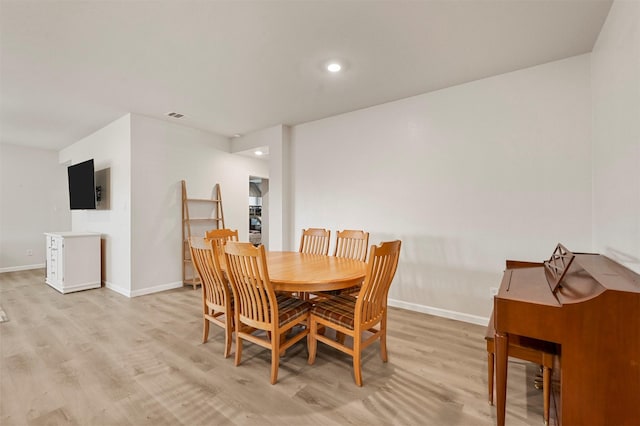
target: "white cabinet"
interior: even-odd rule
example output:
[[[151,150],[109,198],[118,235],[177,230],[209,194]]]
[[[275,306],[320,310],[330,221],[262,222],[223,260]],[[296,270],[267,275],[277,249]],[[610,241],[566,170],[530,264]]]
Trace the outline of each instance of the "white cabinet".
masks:
[[[99,288],[101,284],[101,278],[100,233],[78,232],[59,232],[55,233],[45,233],[46,239],[46,283],[60,292],[65,293],[95,288]]]

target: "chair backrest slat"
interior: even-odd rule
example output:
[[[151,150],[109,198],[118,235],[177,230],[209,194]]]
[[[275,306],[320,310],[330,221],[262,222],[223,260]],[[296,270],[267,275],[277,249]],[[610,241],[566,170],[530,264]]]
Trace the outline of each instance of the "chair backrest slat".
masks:
[[[379,246],[372,246],[370,252],[366,275],[357,298],[355,317],[356,322],[361,324],[376,323],[383,314],[387,304],[387,299],[389,288],[393,279],[397,268],[400,251],[401,241],[397,240],[396,241],[384,242]]]
[[[303,231],[300,244],[299,252],[304,253],[315,254],[328,255],[330,239],[330,231],[328,230],[316,228],[310,228]]]
[[[365,261],[368,247],[369,233],[359,230],[346,230],[337,232],[336,245],[334,253],[336,257],[348,258],[356,260]]]
[[[244,243],[229,241],[224,247],[227,266],[227,273],[231,282],[236,300],[236,309],[242,320],[259,328],[264,329],[274,322],[272,318],[277,318],[277,306],[275,292],[269,280],[264,245],[255,247],[250,243]],[[274,309],[270,309],[273,305]]]

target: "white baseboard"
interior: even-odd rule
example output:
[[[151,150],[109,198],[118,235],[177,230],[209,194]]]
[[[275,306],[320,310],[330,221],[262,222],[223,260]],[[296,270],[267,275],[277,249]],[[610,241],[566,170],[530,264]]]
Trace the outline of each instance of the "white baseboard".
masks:
[[[115,285],[113,283],[106,281],[104,281],[105,287],[111,290],[124,296],[129,298],[131,297],[129,289]]]
[[[56,281],[45,279],[45,283],[55,289],[60,293],[65,294],[73,292],[99,288],[101,287],[101,282],[87,282],[69,286],[60,285],[60,283]]]
[[[469,314],[433,307],[391,299],[388,299],[388,305],[391,306],[432,315],[456,320],[479,325],[487,326],[489,322],[489,318]]]
[[[131,297],[135,297],[150,294],[182,287],[184,282],[178,280],[177,282],[169,283],[137,290],[130,291]]]
[[[9,272],[23,271],[26,270],[41,269],[45,268],[45,264],[43,263],[41,264],[36,264],[19,266],[11,267],[0,268],[0,273]]]
[[[164,284],[142,289],[136,290],[132,290],[123,287],[117,286],[112,283],[105,281],[105,285],[108,289],[112,290],[129,298],[141,296],[182,287],[183,285],[182,281]]]

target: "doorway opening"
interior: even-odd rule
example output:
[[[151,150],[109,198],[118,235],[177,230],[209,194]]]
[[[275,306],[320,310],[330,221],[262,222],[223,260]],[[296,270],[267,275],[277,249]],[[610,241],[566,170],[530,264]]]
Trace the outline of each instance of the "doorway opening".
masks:
[[[249,241],[256,246],[263,243],[268,250],[268,179],[254,176],[249,176]]]

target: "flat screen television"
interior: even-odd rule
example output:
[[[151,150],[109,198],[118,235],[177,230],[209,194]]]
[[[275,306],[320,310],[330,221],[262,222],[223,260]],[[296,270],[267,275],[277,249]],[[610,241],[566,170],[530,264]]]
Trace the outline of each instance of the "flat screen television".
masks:
[[[96,193],[94,167],[94,161],[92,159],[74,165],[68,166],[68,175],[70,210],[91,209],[96,209]]]

